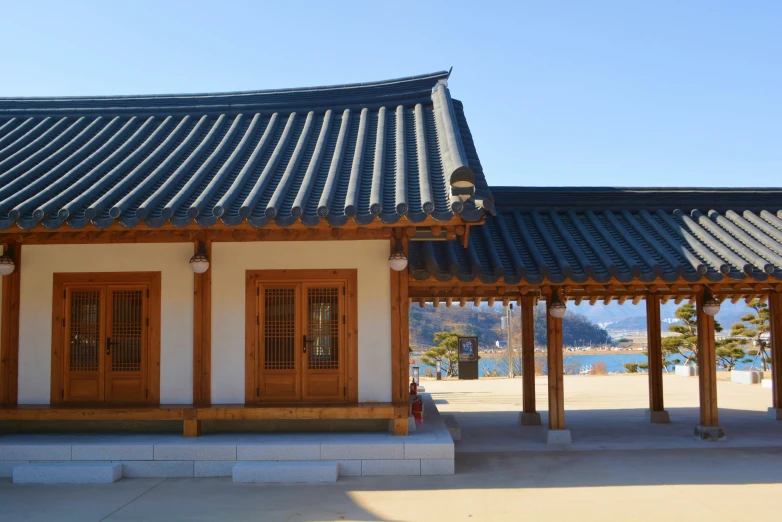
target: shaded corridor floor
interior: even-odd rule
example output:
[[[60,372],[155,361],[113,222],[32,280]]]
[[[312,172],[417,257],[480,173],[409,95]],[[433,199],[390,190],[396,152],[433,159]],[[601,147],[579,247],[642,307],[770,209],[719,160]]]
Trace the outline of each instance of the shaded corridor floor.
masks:
[[[446,477],[381,477],[342,479],[336,484],[304,485],[237,485],[226,479],[126,479],[112,485],[80,486],[14,485],[8,480],[0,481],[0,520],[8,521],[189,521],[209,520],[234,521],[319,520],[488,520],[657,521],[779,521],[776,499],[782,492],[782,449],[756,449],[742,450],[713,448],[700,451],[619,451],[552,453],[474,453],[457,455],[457,475]]]

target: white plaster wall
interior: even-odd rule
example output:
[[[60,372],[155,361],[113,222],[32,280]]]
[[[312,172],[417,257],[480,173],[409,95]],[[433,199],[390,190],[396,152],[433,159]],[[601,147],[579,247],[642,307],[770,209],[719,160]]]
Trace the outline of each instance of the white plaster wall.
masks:
[[[19,404],[48,404],[50,395],[51,349],[51,316],[53,285],[53,273],[58,272],[116,272],[161,271],[161,404],[192,403],[193,323],[193,274],[188,264],[194,248],[191,243],[166,244],[25,245],[21,282],[19,375]]]
[[[329,241],[214,243],[212,249],[212,400],[214,404],[244,403],[244,390],[245,276],[247,270],[276,269],[357,269],[358,287],[358,379],[359,401],[391,401],[391,332],[390,271],[387,264],[388,241],[373,241]]]

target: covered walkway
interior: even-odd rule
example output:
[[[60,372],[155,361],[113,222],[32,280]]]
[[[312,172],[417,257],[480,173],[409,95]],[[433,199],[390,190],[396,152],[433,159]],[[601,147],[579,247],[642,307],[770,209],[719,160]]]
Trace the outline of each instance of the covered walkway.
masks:
[[[546,376],[535,377],[535,388],[543,426],[520,426],[518,418],[523,406],[522,379],[493,378],[474,381],[442,381],[426,380],[422,382],[435,401],[440,413],[453,415],[461,429],[461,440],[456,442],[456,453],[519,451],[541,452],[546,451],[636,450],[658,449],[663,450],[692,449],[710,447],[692,438],[693,428],[699,417],[698,378],[663,375],[666,407],[672,421],[667,424],[648,423],[644,420],[648,393],[648,376],[643,374],[621,374],[604,376],[564,376],[564,383],[568,428],[572,433],[572,445],[547,445],[546,440],[548,386]],[[767,408],[770,401],[771,390],[757,385],[743,385],[720,379],[717,384],[720,422],[729,435],[719,447],[742,448],[777,447],[782,443],[782,432],[778,422],[767,418]]]

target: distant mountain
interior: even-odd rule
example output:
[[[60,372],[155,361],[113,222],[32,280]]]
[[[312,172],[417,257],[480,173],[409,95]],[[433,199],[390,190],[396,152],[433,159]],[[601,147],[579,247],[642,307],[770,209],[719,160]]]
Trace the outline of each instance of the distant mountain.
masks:
[[[463,308],[456,306],[449,308],[441,306],[436,309],[428,304],[424,309],[415,304],[410,310],[410,345],[417,349],[432,346],[434,332],[449,331],[464,335],[477,335],[481,347],[494,347],[497,341],[507,341],[508,331],[502,329],[502,319],[505,314],[502,306],[489,307],[484,304],[477,308],[470,304]],[[606,331],[585,317],[572,312],[566,315],[563,320],[563,342],[566,346],[608,343],[610,339]],[[537,306],[534,316],[536,345],[545,345],[546,329],[545,306]],[[513,309],[512,326],[513,346],[520,346],[520,321],[519,308]]]
[[[463,308],[456,306],[449,308],[442,305],[436,309],[429,305],[422,309],[416,303],[410,310],[410,343],[412,347],[423,348],[431,346],[434,332],[449,331],[464,335],[478,336],[481,347],[494,346],[496,341],[507,341],[507,332],[500,327],[504,311],[502,305],[497,304],[493,308],[484,303],[477,308],[470,304]],[[606,330],[646,331],[645,305],[642,301],[638,306],[628,302],[619,306],[615,301],[606,306],[601,302],[593,306],[583,302],[579,307],[569,301],[568,312],[563,321],[563,339],[565,346],[606,343]],[[726,331],[749,310],[742,301],[734,305],[726,300],[716,318]],[[535,310],[536,344],[545,345],[545,306],[542,302]],[[661,306],[661,318],[663,322],[663,330],[667,330],[667,325],[675,321],[675,310],[679,307],[672,300]],[[520,344],[520,328],[519,309],[515,306],[513,322],[514,347]]]
[[[593,306],[583,301],[578,307],[569,302],[568,308],[611,330],[633,330],[646,331],[646,324],[645,305],[643,301],[638,305],[627,302],[621,306],[614,301],[607,305],[600,303]],[[729,330],[733,323],[739,322],[742,316],[750,311],[743,301],[734,304],[729,301],[724,301],[721,307],[720,313],[716,316],[716,320],[722,325],[725,330]],[[678,307],[686,301],[677,305],[671,300],[661,306],[661,319],[665,325],[676,322],[675,312]]]

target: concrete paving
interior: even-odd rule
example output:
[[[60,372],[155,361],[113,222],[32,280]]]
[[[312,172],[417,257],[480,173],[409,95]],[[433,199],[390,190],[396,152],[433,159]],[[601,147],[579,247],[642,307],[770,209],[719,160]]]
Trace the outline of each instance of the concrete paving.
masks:
[[[0,518],[3,522],[28,521],[201,521],[354,520],[358,521],[399,520],[537,520],[667,522],[705,520],[718,522],[727,521],[779,522],[777,499],[782,492],[782,450],[765,448],[746,450],[712,448],[699,451],[596,451],[561,453],[468,453],[457,455],[457,475],[441,477],[368,477],[340,479],[338,483],[311,485],[277,485],[233,484],[229,478],[209,479],[126,479],[111,485],[15,485],[4,479],[0,484]]]
[[[456,452],[535,451],[630,450],[653,449],[704,449],[709,443],[693,439],[694,428],[698,423],[698,377],[681,377],[671,374],[664,374],[664,401],[671,420],[671,424],[653,424],[643,421],[648,405],[648,382],[646,374],[602,376],[565,376],[565,419],[572,436],[572,445],[547,445],[547,377],[536,377],[536,394],[537,406],[542,418],[542,426],[519,426],[518,415],[522,408],[522,379],[481,379],[474,381],[424,381],[440,412],[453,415],[461,429],[461,440],[455,443]],[[727,433],[727,440],[716,443],[721,448],[782,447],[782,422],[767,419],[767,410],[771,403],[771,390],[758,385],[743,385],[720,379],[718,383],[718,399],[720,423]]]
[[[112,485],[16,485],[7,480],[0,481],[0,521],[137,521],[218,520],[222,521],[331,520],[483,520],[656,521],[780,521],[776,499],[782,492],[782,423],[764,419],[764,413],[770,401],[769,389],[719,382],[720,416],[730,439],[723,443],[696,443],[691,437],[696,418],[697,380],[665,376],[666,407],[671,413],[672,425],[652,425],[641,422],[646,404],[646,379],[642,376],[566,377],[566,419],[575,441],[567,450],[553,449],[528,434],[541,428],[517,425],[521,399],[521,381],[425,382],[427,389],[462,425],[463,441],[457,442],[456,475],[437,477],[347,477],[334,484],[298,485],[233,484],[229,478],[124,479]],[[539,406],[545,419],[545,378],[537,382]],[[652,441],[661,436],[664,443]]]

